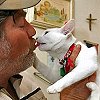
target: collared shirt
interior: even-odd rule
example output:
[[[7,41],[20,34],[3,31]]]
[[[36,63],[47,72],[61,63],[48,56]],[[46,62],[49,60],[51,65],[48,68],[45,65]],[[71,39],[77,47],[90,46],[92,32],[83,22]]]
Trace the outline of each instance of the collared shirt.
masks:
[[[19,74],[12,76],[9,80],[9,84],[13,87],[15,94],[16,92],[17,98],[18,99],[15,99],[6,91],[7,90],[2,87],[0,87],[0,100],[47,100],[44,95],[40,88],[41,87],[38,87],[34,86],[34,82],[33,82],[30,80],[26,80],[23,78],[24,77]]]

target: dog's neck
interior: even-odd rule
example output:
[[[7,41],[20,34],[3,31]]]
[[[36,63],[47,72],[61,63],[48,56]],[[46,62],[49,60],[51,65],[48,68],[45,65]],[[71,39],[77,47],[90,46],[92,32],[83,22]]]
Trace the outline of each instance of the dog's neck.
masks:
[[[66,53],[69,49],[72,44],[76,42],[76,38],[74,38],[68,43],[66,42],[61,46],[54,51],[48,51],[48,52],[51,56],[55,58],[62,59]]]

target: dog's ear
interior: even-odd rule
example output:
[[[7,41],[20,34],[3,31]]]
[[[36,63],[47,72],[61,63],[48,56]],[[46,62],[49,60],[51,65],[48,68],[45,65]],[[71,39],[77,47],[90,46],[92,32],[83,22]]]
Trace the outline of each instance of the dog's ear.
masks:
[[[74,30],[75,24],[74,19],[69,20],[66,24],[65,22],[65,25],[60,28],[62,29],[60,29],[62,33],[66,35],[66,34],[70,33]]]

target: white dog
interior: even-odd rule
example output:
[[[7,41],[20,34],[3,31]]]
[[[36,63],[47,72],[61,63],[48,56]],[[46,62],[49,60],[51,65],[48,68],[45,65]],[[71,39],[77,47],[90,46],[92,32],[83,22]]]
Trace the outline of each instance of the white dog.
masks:
[[[65,88],[91,75],[96,71],[97,71],[98,67],[97,62],[97,52],[95,47],[94,46],[90,47],[88,47],[83,43],[79,41],[76,42],[76,39],[71,32],[73,31],[74,27],[74,21],[73,19],[69,21],[66,24],[60,28],[56,28],[48,29],[44,31],[43,35],[39,36],[37,39],[38,42],[40,43],[39,48],[41,51],[45,51],[49,53],[51,56],[55,58],[55,65],[51,67],[49,66],[46,68],[37,68],[49,81],[54,83],[54,84],[48,87],[47,90],[50,93],[55,93],[60,92]],[[62,68],[62,65],[59,64],[59,59],[63,59],[64,57],[64,56],[69,49],[70,47],[74,42],[75,45],[80,44],[81,46],[81,50],[75,61],[75,66],[76,66],[73,70],[68,73],[63,77],[60,76],[60,68]],[[92,91],[91,96],[89,99],[90,100],[99,100],[98,97],[95,97],[95,95],[98,95],[99,97],[98,90],[98,86],[94,83],[91,82],[87,84],[87,87],[91,88]],[[96,99],[92,99],[92,98],[96,98]],[[95,91],[97,92],[94,92]]]

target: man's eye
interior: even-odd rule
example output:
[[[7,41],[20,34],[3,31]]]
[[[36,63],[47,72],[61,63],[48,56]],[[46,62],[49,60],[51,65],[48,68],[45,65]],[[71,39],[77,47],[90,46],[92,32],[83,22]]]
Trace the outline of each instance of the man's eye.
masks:
[[[19,26],[20,28],[24,28],[24,26]]]

